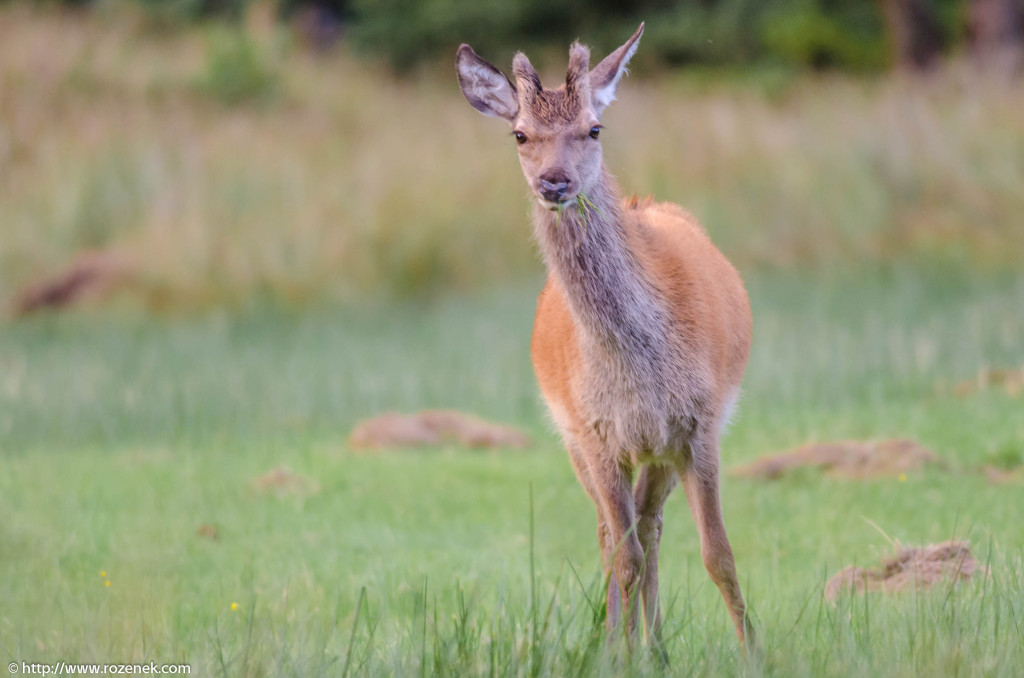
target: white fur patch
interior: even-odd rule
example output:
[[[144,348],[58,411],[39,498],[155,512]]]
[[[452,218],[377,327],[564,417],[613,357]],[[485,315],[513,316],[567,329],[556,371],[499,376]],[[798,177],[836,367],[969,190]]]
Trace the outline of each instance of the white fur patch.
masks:
[[[624,75],[628,73],[627,64],[639,47],[639,40],[637,40],[628,50],[624,56],[615,75],[609,84],[602,88],[597,88],[593,90],[592,95],[593,104],[598,114],[613,101],[614,101],[618,83]]]
[[[720,437],[724,435],[730,424],[734,416],[740,396],[740,389],[737,387],[728,394],[725,399],[718,423],[719,433]]]

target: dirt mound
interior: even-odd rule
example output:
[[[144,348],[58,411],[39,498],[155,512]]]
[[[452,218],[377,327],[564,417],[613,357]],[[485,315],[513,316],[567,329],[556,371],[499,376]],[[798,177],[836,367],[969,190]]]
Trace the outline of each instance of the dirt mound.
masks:
[[[984,475],[989,482],[995,484],[1011,484],[1024,483],[1024,467],[1019,467],[1011,469],[1002,468],[990,465],[983,466]]]
[[[924,547],[899,547],[895,557],[884,560],[880,569],[865,569],[849,566],[841,570],[828,581],[825,588],[825,599],[833,600],[843,593],[849,591],[859,593],[880,591],[890,593],[915,588],[919,590],[929,588],[944,581],[955,582],[968,579],[977,573],[986,573],[986,568],[978,564],[965,541],[952,540]]]
[[[945,465],[941,457],[913,441],[904,439],[877,441],[845,441],[826,443],[809,443],[792,451],[762,458],[746,466],[734,467],[731,471],[732,475],[773,479],[781,477],[785,472],[804,467],[818,468],[835,477],[859,479],[888,476],[896,476],[920,469],[927,464]]]
[[[414,414],[386,413],[358,424],[350,435],[349,444],[353,449],[376,449],[392,447],[436,446],[452,444],[475,448],[526,447],[532,442],[529,437],[516,429],[488,422],[473,416],[454,411],[440,410],[427,410]]]
[[[215,541],[219,540],[220,536],[219,531],[216,526],[206,523],[204,523],[199,525],[196,531],[196,535],[203,538]]]
[[[265,495],[290,496],[315,494],[320,488],[315,481],[295,473],[286,467],[280,466],[250,480],[250,487],[259,494]]]
[[[117,287],[130,279],[134,273],[133,268],[125,258],[109,252],[95,251],[80,253],[65,270],[31,284],[17,293],[12,301],[12,311],[17,316],[23,316],[36,311],[48,308],[55,309],[88,300],[100,300],[112,293]]]
[[[1018,397],[1024,394],[1024,367],[1018,368],[1002,368],[982,367],[975,378],[957,383],[953,388],[954,395],[963,398],[973,393],[989,389],[1002,389],[1009,397]]]

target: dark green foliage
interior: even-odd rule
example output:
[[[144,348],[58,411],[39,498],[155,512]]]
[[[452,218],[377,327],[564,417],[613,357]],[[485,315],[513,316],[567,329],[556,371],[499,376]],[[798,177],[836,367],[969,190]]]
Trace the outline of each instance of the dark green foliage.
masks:
[[[764,62],[812,69],[881,70],[891,61],[879,0],[570,0],[280,0],[281,17],[290,18],[303,6],[315,6],[322,16],[344,23],[355,46],[365,55],[387,61],[396,71],[407,71],[423,61],[436,61],[452,55],[460,43],[469,42],[481,53],[503,61],[514,50],[530,50],[540,58],[557,46],[560,54],[568,40],[579,37],[601,54],[615,47],[644,19],[647,23],[647,34],[636,66],[694,64],[737,66]],[[215,17],[239,18],[251,0],[135,0],[157,17],[183,19]],[[967,0],[925,0],[953,44],[963,38]]]
[[[241,16],[249,0],[135,0],[146,9],[160,16],[187,19],[210,17],[214,16],[232,18],[237,18]]]
[[[662,61],[671,64],[697,63],[716,64],[732,64],[750,61],[761,51],[755,28],[764,12],[761,0],[718,0],[714,2],[678,2],[649,19],[644,49]]]
[[[887,61],[887,48],[878,3],[844,0],[797,1],[779,2],[775,11],[766,12],[762,20],[760,34],[765,52],[774,58],[788,63],[819,68],[835,66],[856,69],[883,67]]]
[[[363,53],[386,58],[396,70],[406,70],[422,60],[432,60],[453,52],[459,43],[468,42],[485,55],[507,55],[512,50],[561,45],[569,39],[580,36],[602,53],[618,45],[643,19],[648,23],[640,63],[734,65],[768,61],[812,68],[881,69],[887,65],[889,57],[880,3],[866,0],[637,0],[626,2],[570,0],[526,0],[516,3],[492,0],[355,0],[352,36]],[[938,18],[952,34],[961,19],[963,0],[931,0]]]

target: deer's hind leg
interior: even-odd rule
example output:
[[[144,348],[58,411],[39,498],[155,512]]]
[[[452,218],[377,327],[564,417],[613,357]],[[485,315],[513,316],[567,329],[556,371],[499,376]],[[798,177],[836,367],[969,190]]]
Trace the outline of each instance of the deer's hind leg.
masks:
[[[684,462],[678,470],[682,479],[688,502],[699,533],[702,558],[710,577],[719,589],[725,602],[740,642],[749,648],[756,643],[738,581],[733,554],[725,529],[721,508],[719,490],[719,454],[717,436],[711,433],[705,433],[691,440],[691,458],[688,463]]]

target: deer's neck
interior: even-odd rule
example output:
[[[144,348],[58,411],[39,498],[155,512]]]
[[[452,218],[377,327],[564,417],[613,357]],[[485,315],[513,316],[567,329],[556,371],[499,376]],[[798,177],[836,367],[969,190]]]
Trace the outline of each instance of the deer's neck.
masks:
[[[622,219],[619,195],[613,179],[603,170],[601,179],[591,193],[579,198],[576,205],[562,210],[560,214],[536,205],[534,216],[538,240],[549,271],[560,282],[577,325],[583,331],[585,344],[619,359],[624,367],[647,366],[654,369],[666,352],[666,315],[663,302],[630,246],[630,238]]]

